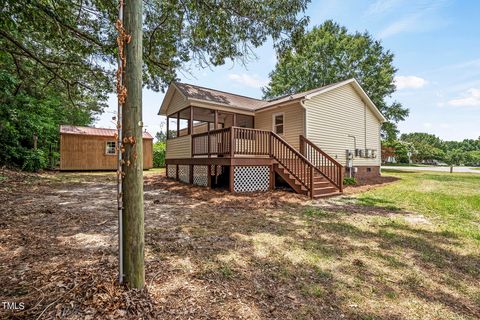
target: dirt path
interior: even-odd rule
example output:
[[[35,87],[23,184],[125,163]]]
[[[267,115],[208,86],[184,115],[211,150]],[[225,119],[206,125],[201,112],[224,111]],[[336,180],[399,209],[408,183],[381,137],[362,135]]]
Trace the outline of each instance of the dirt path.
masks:
[[[117,247],[114,175],[70,175],[49,176],[22,175],[10,177],[7,183],[0,184],[0,284],[0,300],[25,304],[24,310],[6,312],[0,309],[0,316],[15,319],[47,318],[92,319],[110,318],[195,319],[320,319],[361,318],[365,316],[402,319],[402,310],[360,303],[354,299],[356,289],[351,274],[358,275],[370,286],[376,286],[383,292],[395,291],[390,285],[380,283],[374,270],[365,269],[369,261],[363,250],[371,245],[373,249],[384,240],[375,233],[350,224],[354,221],[401,215],[405,213],[357,205],[348,197],[311,203],[305,197],[286,192],[276,192],[253,195],[237,195],[182,185],[155,175],[145,178],[146,271],[147,289],[143,291],[128,290],[115,285]],[[457,299],[454,312],[470,316],[478,314],[468,299]]]

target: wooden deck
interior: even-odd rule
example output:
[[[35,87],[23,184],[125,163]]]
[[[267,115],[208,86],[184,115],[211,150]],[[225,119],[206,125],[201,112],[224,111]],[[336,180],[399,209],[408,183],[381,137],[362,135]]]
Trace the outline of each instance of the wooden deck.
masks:
[[[191,158],[166,159],[167,166],[172,165],[177,166],[177,179],[178,177],[178,165],[190,166],[190,177],[194,173],[193,166],[230,166],[230,190],[233,191],[234,167],[239,166],[269,166],[271,174],[278,173],[296,192],[307,194],[311,197],[323,196],[341,193],[343,189],[343,167],[336,161],[304,137],[300,136],[300,151],[295,149],[279,136],[271,131],[234,127],[224,128],[193,135],[191,141]],[[193,182],[193,176],[189,180]],[[209,178],[211,173],[209,168]]]

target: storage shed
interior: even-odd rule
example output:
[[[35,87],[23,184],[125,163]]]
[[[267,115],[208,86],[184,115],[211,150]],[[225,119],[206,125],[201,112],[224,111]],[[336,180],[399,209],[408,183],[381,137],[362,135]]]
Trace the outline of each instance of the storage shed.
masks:
[[[60,125],[60,170],[117,170],[117,154],[115,134],[117,130],[113,129],[98,128],[67,125]],[[153,165],[153,137],[147,132],[143,132],[143,163],[144,169],[150,169]]]

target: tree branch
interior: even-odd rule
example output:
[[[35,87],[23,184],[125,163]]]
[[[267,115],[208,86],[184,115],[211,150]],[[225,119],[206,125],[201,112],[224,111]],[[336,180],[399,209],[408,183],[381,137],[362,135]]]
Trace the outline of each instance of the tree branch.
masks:
[[[7,39],[8,40],[18,48],[24,52],[31,58],[37,62],[50,72],[60,79],[69,86],[71,86],[75,84],[77,84],[88,90],[92,92],[94,92],[94,90],[90,87],[80,82],[76,81],[72,82],[67,79],[63,77],[53,68],[46,63],[41,59],[34,54],[34,53],[24,46],[10,35],[4,31],[5,30],[0,29],[0,35]]]
[[[68,24],[64,21],[56,14],[47,7],[42,5],[38,3],[35,3],[35,6],[39,9],[56,22],[58,23],[75,34],[86,40],[87,40],[103,48],[104,44],[102,43],[97,39],[91,36],[80,30],[79,30],[72,26]]]

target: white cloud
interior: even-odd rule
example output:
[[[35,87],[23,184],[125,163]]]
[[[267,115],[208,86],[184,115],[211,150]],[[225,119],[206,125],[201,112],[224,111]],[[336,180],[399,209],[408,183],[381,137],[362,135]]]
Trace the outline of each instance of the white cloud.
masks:
[[[427,80],[424,79],[420,77],[414,76],[396,76],[394,80],[395,85],[398,90],[407,89],[416,89],[420,88],[424,86],[428,83]]]
[[[423,126],[428,129],[432,128],[433,127],[432,123],[428,122],[424,122],[426,123],[423,123]]]
[[[372,5],[367,12],[378,12],[375,14],[389,12],[391,17],[389,20],[391,23],[378,33],[377,37],[384,39],[400,33],[409,32],[422,32],[434,30],[449,24],[449,21],[443,16],[441,10],[450,2],[446,0],[429,0],[419,1],[410,5],[398,8],[396,0],[389,0],[384,4]]]
[[[391,11],[401,3],[401,0],[377,0],[369,6],[367,10],[367,14],[372,15],[382,14]]]
[[[260,88],[266,85],[268,81],[260,79],[256,74],[252,76],[245,73],[241,73],[243,74],[229,74],[228,77],[229,79],[238,83],[245,86],[256,88]]]
[[[480,89],[472,88],[471,88],[467,90],[467,91],[463,96],[458,98],[449,100],[447,103],[451,106],[462,107],[480,107]]]
[[[380,38],[384,39],[402,32],[411,31],[415,30],[415,29],[418,25],[417,20],[419,19],[420,15],[416,14],[417,15],[408,16],[404,18],[398,20],[389,25],[384,29],[376,35]]]

